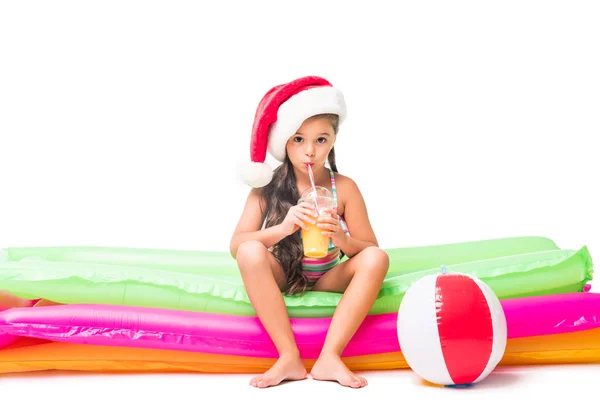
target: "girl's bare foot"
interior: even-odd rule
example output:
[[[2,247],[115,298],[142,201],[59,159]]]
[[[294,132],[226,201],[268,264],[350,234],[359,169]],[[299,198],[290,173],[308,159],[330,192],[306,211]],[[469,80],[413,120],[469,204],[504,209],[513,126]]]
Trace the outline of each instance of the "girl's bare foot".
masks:
[[[360,388],[366,386],[367,382],[365,378],[354,374],[348,369],[339,356],[335,354],[324,354],[322,353],[315,363],[311,371],[311,376],[317,380],[336,381],[342,385],[354,388]]]
[[[61,303],[59,303],[53,302],[45,299],[41,299],[32,306],[34,307],[39,307],[50,306],[61,305]]]
[[[284,380],[301,380],[307,378],[307,371],[299,355],[282,355],[268,371],[261,375],[251,378],[250,385],[259,388],[264,388],[277,385]]]
[[[31,300],[27,300],[14,295],[4,290],[0,290],[0,310],[4,310],[12,308],[25,307],[31,307],[33,302]]]

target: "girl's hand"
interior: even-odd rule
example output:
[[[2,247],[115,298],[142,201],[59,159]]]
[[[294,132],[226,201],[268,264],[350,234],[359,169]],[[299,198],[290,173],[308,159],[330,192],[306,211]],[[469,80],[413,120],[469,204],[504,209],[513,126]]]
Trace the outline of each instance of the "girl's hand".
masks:
[[[322,233],[324,235],[331,238],[333,245],[340,248],[346,243],[347,237],[341,226],[340,220],[338,215],[335,210],[330,209],[326,211],[330,214],[328,215],[318,217],[317,224],[317,228],[325,229]]]
[[[299,229],[307,229],[307,223],[312,223],[311,217],[315,217],[314,205],[308,202],[304,202],[290,208],[284,220],[280,225],[283,232],[286,236],[291,235]]]

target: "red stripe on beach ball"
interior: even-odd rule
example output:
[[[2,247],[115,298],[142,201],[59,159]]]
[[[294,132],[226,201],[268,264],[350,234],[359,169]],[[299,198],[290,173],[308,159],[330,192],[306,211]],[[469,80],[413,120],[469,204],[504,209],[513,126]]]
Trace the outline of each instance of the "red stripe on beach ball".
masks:
[[[490,309],[486,299],[479,285],[468,276],[456,274],[443,274],[438,276],[436,283],[436,315],[438,322],[438,329],[443,356],[450,376],[456,385],[474,382],[485,369],[492,353],[493,339],[493,328]]]

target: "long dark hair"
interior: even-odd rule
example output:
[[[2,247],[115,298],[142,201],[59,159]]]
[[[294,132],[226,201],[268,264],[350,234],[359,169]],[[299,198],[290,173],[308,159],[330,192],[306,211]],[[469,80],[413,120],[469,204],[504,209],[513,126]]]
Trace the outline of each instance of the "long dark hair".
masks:
[[[281,223],[285,218],[289,209],[297,204],[299,197],[296,177],[290,160],[287,156],[282,164],[274,170],[274,174],[271,182],[261,190],[262,202],[266,207],[262,211],[263,219],[266,218],[265,227],[275,226]],[[273,246],[273,254],[285,271],[287,282],[286,295],[300,294],[306,291],[308,284],[308,280],[304,274],[302,266],[303,248],[300,234],[291,234]],[[334,114],[321,114],[310,118],[326,117],[330,122],[337,135],[339,122],[338,116]],[[328,162],[332,171],[338,172],[336,164],[334,147],[328,153]]]

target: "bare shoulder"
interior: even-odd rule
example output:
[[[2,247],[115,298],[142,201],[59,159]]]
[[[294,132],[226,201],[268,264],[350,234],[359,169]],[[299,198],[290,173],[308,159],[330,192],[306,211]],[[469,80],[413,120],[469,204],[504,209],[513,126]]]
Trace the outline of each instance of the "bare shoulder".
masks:
[[[350,177],[336,172],[334,175],[337,189],[343,194],[340,194],[344,197],[355,195],[360,193],[357,183]]]
[[[262,197],[262,189],[258,188],[252,188],[248,195],[237,226],[235,232],[255,231],[255,230],[259,229],[262,223],[262,215],[264,208],[264,201]]]
[[[263,188],[251,188],[249,193],[248,195],[248,199],[252,201],[260,201],[262,197],[262,192]]]
[[[371,242],[377,244],[377,240],[369,219],[366,204],[358,185],[353,179],[347,176],[335,173],[335,178],[339,196],[339,209],[340,215],[343,215],[351,235],[357,239]]]
[[[334,174],[335,180],[337,185],[355,184],[354,180],[348,176],[337,172],[334,172]]]
[[[264,188],[252,188],[249,194],[248,198],[248,202],[253,204],[255,208],[255,210],[257,209],[261,210],[261,213],[266,207],[266,199],[264,198],[263,191]]]
[[[357,183],[353,179],[346,175],[335,173],[334,174],[338,196],[338,206],[340,215],[347,215],[348,208],[352,208],[357,205],[363,208],[363,197]]]

